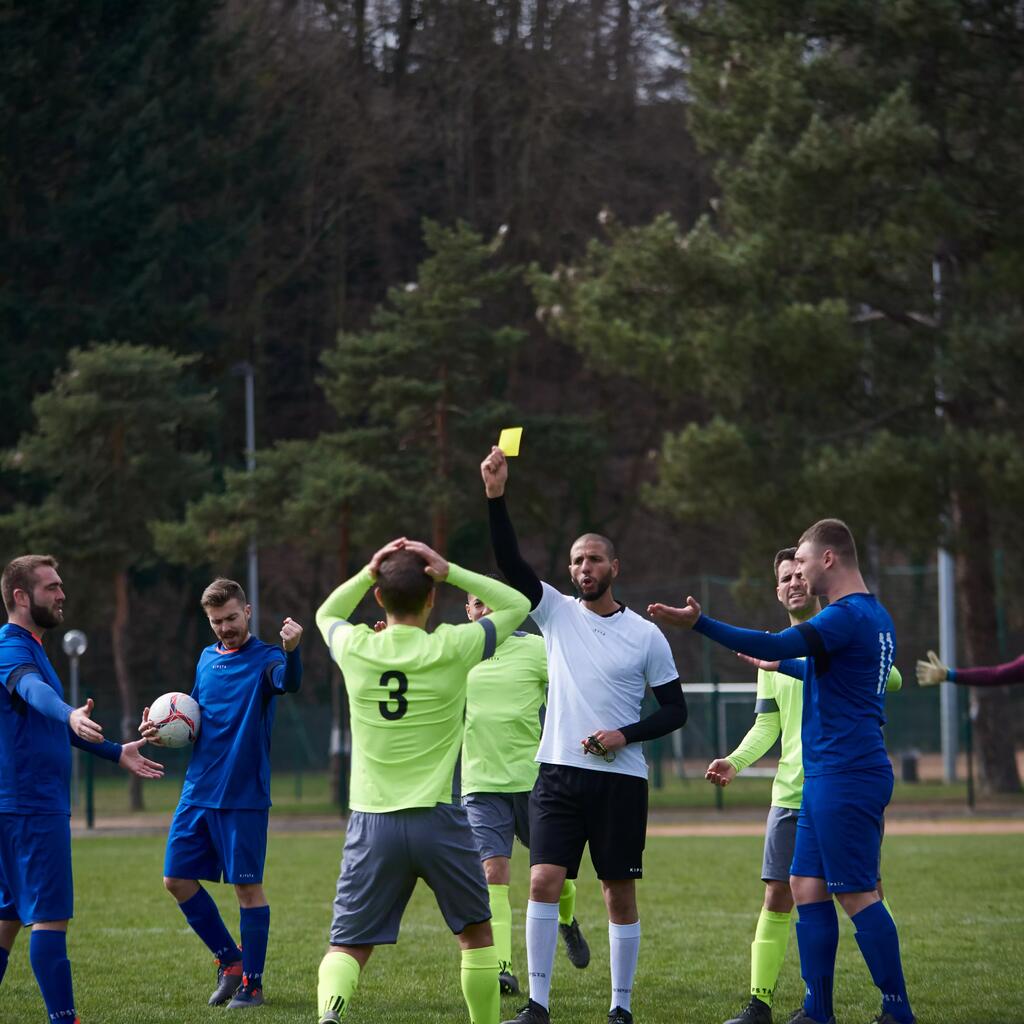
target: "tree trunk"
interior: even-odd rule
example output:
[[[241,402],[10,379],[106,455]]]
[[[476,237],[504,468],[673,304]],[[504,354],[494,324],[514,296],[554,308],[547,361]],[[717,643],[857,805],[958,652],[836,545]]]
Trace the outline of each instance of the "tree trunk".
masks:
[[[332,733],[329,756],[329,773],[332,803],[341,806],[343,796],[341,784],[345,739],[345,733],[343,715],[344,709],[343,682],[340,671],[331,670],[331,711]],[[347,502],[342,506],[338,539],[338,551],[339,579],[347,579],[350,554],[350,507]]]
[[[998,659],[995,598],[990,524],[980,488],[965,486],[952,497],[953,517],[960,543],[957,559],[957,588],[966,650],[958,660],[964,666],[994,664]],[[971,689],[971,705],[980,792],[985,795],[1020,792],[1021,781],[1017,766],[1013,733],[1005,727],[1014,714],[1006,687]]]
[[[401,92],[407,68],[408,56],[413,34],[415,30],[417,20],[413,0],[401,0],[397,26],[398,40],[394,58],[393,75],[396,91]]]
[[[438,492],[434,500],[432,542],[433,549],[444,556],[446,548],[449,526],[448,491],[448,481],[450,472],[448,444],[448,379],[447,368],[443,363],[439,370],[439,379],[441,386],[441,392],[435,407],[436,471],[436,484]]]
[[[127,635],[129,616],[128,576],[126,570],[118,570],[113,577],[115,605],[111,628],[111,639],[115,676],[121,703],[121,732],[122,742],[129,742],[138,738],[136,727],[139,717],[139,712],[128,665],[127,648]],[[131,811],[144,810],[141,779],[131,775],[129,797]]]

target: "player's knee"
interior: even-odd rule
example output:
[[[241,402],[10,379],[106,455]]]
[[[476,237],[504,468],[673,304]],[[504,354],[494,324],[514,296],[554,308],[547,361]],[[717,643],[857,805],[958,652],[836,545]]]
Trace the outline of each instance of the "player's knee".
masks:
[[[485,921],[466,926],[457,937],[461,949],[473,949],[484,948],[493,945],[493,936],[490,921]]]
[[[502,857],[493,857],[483,861],[485,878],[488,885],[508,885],[510,880],[510,863],[508,858]]]
[[[191,880],[165,876],[163,882],[165,888],[178,902],[182,902],[192,896],[198,889],[198,884]]]
[[[257,883],[247,883],[243,884],[235,884],[236,895],[240,906],[246,908],[252,908],[266,905],[267,901],[261,884]]]
[[[565,869],[552,865],[534,865],[531,870],[530,883],[530,899],[535,902],[557,903],[559,899],[566,875]]]
[[[793,909],[794,903],[793,893],[788,882],[773,880],[766,883],[764,907],[768,911],[778,913],[788,913]]]
[[[632,924],[638,920],[638,909],[636,899],[635,886],[630,879],[620,883],[602,882],[603,893],[610,922],[618,924]]]

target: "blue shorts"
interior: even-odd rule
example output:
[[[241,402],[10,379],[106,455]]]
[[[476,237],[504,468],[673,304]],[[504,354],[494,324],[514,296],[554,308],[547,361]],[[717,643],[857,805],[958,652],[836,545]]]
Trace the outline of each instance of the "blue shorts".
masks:
[[[0,814],[0,920],[17,920],[26,925],[34,923],[64,921],[73,917],[73,890],[69,815],[60,814],[38,814],[32,815]]]
[[[164,866],[165,877],[243,884],[262,883],[267,841],[268,810],[219,810],[188,804],[179,804],[169,829]]]
[[[870,892],[877,888],[884,811],[893,793],[893,774],[890,767],[805,778],[802,805],[797,827],[795,848],[791,870],[793,875],[825,879],[829,892]]]

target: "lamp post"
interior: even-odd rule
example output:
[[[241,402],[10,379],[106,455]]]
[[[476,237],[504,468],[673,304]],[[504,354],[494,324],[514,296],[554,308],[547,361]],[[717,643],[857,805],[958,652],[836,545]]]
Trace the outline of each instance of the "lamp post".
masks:
[[[246,454],[246,472],[252,474],[255,470],[255,408],[254,367],[250,362],[246,361],[234,365],[231,371],[233,375],[243,377],[245,386]],[[254,530],[249,539],[247,560],[248,564],[247,593],[252,612],[250,627],[251,634],[259,636],[259,584],[257,539]]]
[[[67,631],[64,635],[62,643],[63,649],[70,662],[70,693],[72,707],[77,708],[80,704],[79,658],[86,652],[88,644],[87,637],[83,631],[75,629]],[[79,791],[79,757],[80,751],[76,748],[72,749],[72,789],[71,793],[72,805],[77,807]]]
[[[940,657],[945,665],[957,664],[956,629],[955,566],[953,553],[943,545],[937,553],[938,580]],[[940,685],[940,731],[944,781],[949,784],[957,780],[958,731],[959,719],[957,688],[954,683],[946,682]],[[937,323],[941,323],[943,299],[941,261],[936,257],[932,262],[933,300]],[[945,424],[945,395],[942,385],[941,375],[937,373],[935,391],[937,417]],[[944,517],[945,526],[949,524],[949,514]]]

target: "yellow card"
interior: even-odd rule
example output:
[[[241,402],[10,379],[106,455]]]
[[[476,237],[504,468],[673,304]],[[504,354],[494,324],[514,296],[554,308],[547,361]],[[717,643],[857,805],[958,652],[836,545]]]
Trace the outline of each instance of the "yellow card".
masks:
[[[519,456],[520,448],[523,431],[523,427],[510,427],[502,429],[497,445],[507,457]]]

